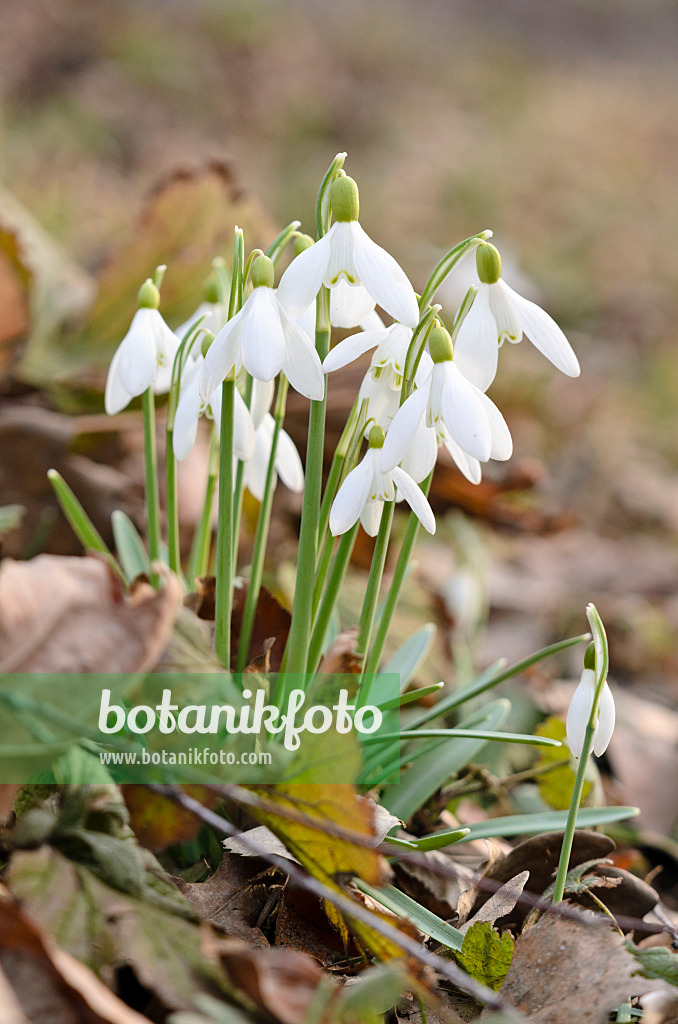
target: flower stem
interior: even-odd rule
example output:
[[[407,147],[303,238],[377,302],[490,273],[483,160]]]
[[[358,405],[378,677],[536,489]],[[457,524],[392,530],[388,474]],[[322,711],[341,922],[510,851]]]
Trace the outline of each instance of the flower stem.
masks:
[[[222,408],[219,465],[219,508],[217,538],[216,602],[215,621],[215,646],[217,655],[226,669],[230,668],[233,567],[232,523],[233,513],[233,431],[235,382],[233,378],[224,380],[222,387]]]
[[[243,491],[245,464],[243,460],[238,460],[235,476],[233,504],[233,512],[232,535],[234,566],[237,566],[237,560],[243,500]],[[248,373],[245,388],[244,400],[248,410],[251,405],[253,386],[253,379]]]
[[[350,559],[358,529],[360,523],[356,523],[350,530],[343,534],[338,544],[324,594],[316,615],[309,651],[308,662],[308,671],[312,673],[317,670],[324,646],[328,628],[333,613],[340,588]]]
[[[358,641],[358,652],[364,659],[369,648],[376,610],[383,574],[395,507],[395,500],[384,503],[383,509],[362,608]],[[363,670],[359,695],[359,703],[364,703],[363,699],[366,695],[365,678],[365,670]]]
[[[180,552],[178,508],[178,498],[176,472],[176,461],[173,451],[173,430],[168,428],[166,432],[166,513],[168,548],[168,557],[170,569],[177,575],[181,575]]]
[[[153,566],[160,559],[160,510],[157,468],[157,449],[154,394],[152,388],[148,388],[143,395],[144,443],[145,469],[145,485],[147,528],[147,540],[149,556],[151,567],[150,582],[155,587],[159,587],[160,579]]]
[[[411,511],[405,536],[402,544],[389,590],[378,626],[375,638],[365,662],[364,672],[365,678],[377,671],[394,612],[397,604],[402,586],[406,577],[411,554],[417,538],[420,526],[420,522],[415,514]],[[428,497],[433,472],[426,479],[421,486],[423,493]]]
[[[311,401],[305,472],[305,482],[300,531],[298,559],[292,618],[287,647],[286,670],[290,673],[306,673],[313,614],[313,584],[316,567],[325,428],[326,395],[321,401]],[[329,290],[323,287],[319,292],[316,333],[316,349],[322,362],[329,349],[330,328],[329,321]]]
[[[609,668],[609,651],[606,633],[600,616],[593,604],[588,604],[586,611],[591,629],[595,654],[596,688],[586,729],[561,850],[553,897],[553,903],[560,902],[563,898],[566,878],[576,825],[576,819],[580,804],[587,767],[593,744],[598,718],[599,705]]]
[[[265,486],[256,529],[248,589],[240,632],[236,671],[243,672],[248,662],[249,650],[263,574],[264,559],[268,537],[276,478],[276,455],[278,440],[284,418],[288,384],[287,379],[281,374],[279,381],[274,417],[274,426]]]
[[[219,443],[219,434],[215,425],[212,430],[208,458],[208,473],[202,510],[194,537],[187,570],[187,578],[189,587],[193,586],[195,578],[206,575],[208,569],[212,535],[212,514],[214,497],[218,475]]]

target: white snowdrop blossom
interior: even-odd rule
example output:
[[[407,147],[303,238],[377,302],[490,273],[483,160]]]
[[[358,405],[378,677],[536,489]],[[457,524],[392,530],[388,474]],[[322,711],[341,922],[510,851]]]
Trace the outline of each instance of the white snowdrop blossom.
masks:
[[[586,730],[592,710],[596,687],[596,674],[594,669],[585,667],[579,684],[572,698],[568,711],[566,722],[567,743],[573,756],[578,759],[581,757]],[[599,705],[598,716],[593,739],[593,751],[596,756],[601,756],[609,744],[615,726],[615,703],[607,681],[603,685]]]
[[[275,421],[271,413],[267,413],[256,430],[254,448],[252,453],[245,462],[243,482],[252,495],[259,501],[263,500],[266,479],[272,444]],[[275,465],[276,474],[292,492],[302,492],[304,485],[304,473],[301,460],[293,441],[285,431],[280,429],[276,450]]]
[[[283,275],[278,290],[279,301],[292,319],[296,318],[313,302],[323,283],[331,292],[342,286],[335,297],[332,322],[338,326],[351,327],[360,323],[377,303],[397,321],[414,328],[419,321],[419,310],[415,293],[406,275],[394,258],[369,238],[358,221],[359,204],[357,187],[353,179],[342,175],[334,180],[331,187],[331,206],[335,222],[326,234],[294,259]]]
[[[377,535],[384,502],[396,500],[396,487],[398,498],[404,498],[427,531],[433,535],[435,531],[435,519],[427,499],[413,478],[400,467],[384,473],[381,463],[382,448],[384,433],[380,427],[374,425],[370,433],[370,446],[363,460],[346,477],[335,498],[330,513],[329,526],[333,536],[341,535],[351,529],[359,519],[366,532],[371,536]]]
[[[209,415],[218,425],[221,420],[221,387],[217,387],[206,401],[200,396],[199,379],[205,357],[201,354],[185,367],[181,382],[179,399],[175,415],[173,433],[173,449],[176,460],[182,461],[188,456],[194,445],[197,433],[198,422],[201,415]],[[235,391],[234,418],[233,449],[235,457],[243,461],[252,458],[255,448],[255,428],[252,416],[236,386]]]
[[[540,352],[565,374],[576,378],[580,372],[578,360],[562,330],[549,315],[537,305],[519,295],[501,279],[501,259],[495,247],[488,243],[481,243],[476,250],[476,263],[480,284],[470,309],[461,325],[455,343],[455,361],[465,377],[483,391],[487,390],[496,375],[498,362],[498,350],[505,340],[518,344],[524,334]]]
[[[388,327],[383,327],[373,330],[364,330],[345,339],[337,344],[326,357],[323,363],[323,369],[327,373],[345,366],[373,348],[375,349],[371,362],[371,368],[376,379],[382,379],[384,383],[394,389],[400,390],[402,383],[406,359],[413,332],[411,328],[397,322]]]
[[[190,330],[198,325],[216,335],[224,325],[224,308],[221,302],[202,301],[193,313],[179,326],[174,330],[179,339],[183,339]]]
[[[240,362],[256,381],[271,382],[281,370],[296,390],[309,399],[321,400],[324,394],[324,379],[319,357],[308,335],[288,316],[280,303],[273,287],[273,265],[266,256],[258,256],[252,267],[253,291],[242,308],[217,334],[206,356],[200,378],[200,393],[205,401]]]
[[[428,341],[433,365],[426,378],[397,411],[387,433],[382,458],[382,465],[387,471],[400,463],[412,443],[423,417],[427,427],[435,428],[438,442],[447,446],[456,462],[464,469],[456,457],[457,447],[472,460],[483,462],[491,458],[507,460],[512,452],[512,440],[505,420],[496,406],[487,396],[464,377],[452,359],[452,346],[449,334],[442,326],[435,326]],[[472,461],[468,466],[469,480],[478,474]]]
[[[139,294],[140,307],[135,314],[129,329],[114,355],[108,373],[105,390],[105,410],[110,415],[114,415],[126,407],[132,399],[144,393],[152,386],[156,394],[169,391],[173,361],[180,343],[178,338],[169,328],[158,311],[159,293],[150,278],[141,288]]]

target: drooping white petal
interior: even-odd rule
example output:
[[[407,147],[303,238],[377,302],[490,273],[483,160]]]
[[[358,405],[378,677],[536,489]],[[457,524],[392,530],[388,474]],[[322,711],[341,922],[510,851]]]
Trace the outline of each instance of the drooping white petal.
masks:
[[[414,378],[415,384],[417,388],[421,388],[422,386],[427,380],[433,368],[434,364],[432,359],[428,352],[424,351],[421,356]]]
[[[244,485],[259,502],[263,501],[267,473],[271,447],[271,433],[265,421],[256,431],[254,451],[252,455],[245,463],[243,478]]]
[[[422,415],[412,440],[400,462],[401,468],[417,483],[423,481],[433,469],[437,460],[438,446],[435,430],[426,426],[425,420]]]
[[[275,464],[278,475],[287,488],[296,493],[302,492],[304,485],[304,472],[301,459],[294,443],[286,431],[281,430],[278,439]]]
[[[374,422],[386,432],[399,408],[400,400],[400,394],[392,388],[388,382],[381,379],[376,379],[372,371],[368,370],[361,384],[358,401],[359,407],[367,399],[365,436],[367,437]]]
[[[409,475],[397,466],[392,472],[394,482],[421,523],[430,534],[434,534],[436,527],[434,515],[426,497],[419,487]]]
[[[217,333],[205,356],[200,378],[200,395],[206,402],[234,367],[239,357],[242,324],[245,306]]]
[[[612,736],[615,724],[615,707],[613,695],[606,681],[603,686],[599,707],[599,718],[594,736],[593,749],[596,756],[600,756],[604,753],[608,746]]]
[[[158,367],[158,357],[153,317],[148,315],[155,313],[160,316],[157,310],[142,308],[135,313],[129,329],[119,348],[119,362],[118,366],[120,381],[124,389],[132,396],[139,396],[148,389],[154,381]]]
[[[571,700],[566,719],[566,733],[568,745],[573,756],[578,759],[581,757],[586,730],[592,707],[595,693],[595,673],[593,669],[584,669],[580,682]]]
[[[520,342],[522,335],[522,329],[516,317],[511,295],[504,283],[501,279],[494,284],[482,286],[488,288],[489,298],[489,307],[496,323],[499,345],[505,340],[514,343]]]
[[[377,330],[385,326],[381,318],[374,308],[360,323],[361,330],[366,331]]]
[[[374,473],[373,466],[372,449],[370,449],[360,463],[347,475],[334,500],[330,513],[329,525],[332,536],[337,536],[346,532],[357,522],[369,496]]]
[[[435,365],[432,375],[430,409],[434,412],[438,403],[443,422],[452,437],[468,454],[482,462],[489,459],[492,449],[492,434],[483,402],[484,394],[466,379],[451,360]]]
[[[500,461],[505,461],[511,457],[513,449],[512,440],[508,426],[502,414],[496,405],[486,395],[480,392],[481,400],[491,431],[491,446],[490,457]]]
[[[400,463],[412,441],[426,411],[430,392],[430,378],[424,385],[413,392],[397,411],[386,433],[385,441],[381,453],[381,465],[384,472],[389,472]]]
[[[115,415],[127,406],[133,397],[124,387],[120,378],[120,345],[114,355],[110,365],[107,377],[105,389],[105,410],[108,415]]]
[[[358,358],[366,352],[382,343],[387,338],[389,329],[381,326],[381,329],[359,332],[339,342],[329,353],[323,362],[323,370],[327,373],[343,367]]]
[[[577,377],[580,373],[580,367],[576,356],[563,332],[553,319],[547,313],[534,303],[520,296],[508,286],[504,284],[504,290],[510,297],[519,324],[525,334],[535,347],[562,372],[571,377]]]
[[[404,373],[406,359],[413,333],[411,329],[397,322],[388,329],[387,337],[378,345],[371,362],[372,369],[377,371],[390,368],[390,384],[400,390]]]
[[[222,303],[201,302],[192,315],[176,328],[174,333],[182,340],[189,332],[194,327],[199,323],[200,327],[210,331],[216,335],[224,324],[224,313]]]
[[[312,400],[322,400],[325,389],[325,379],[320,359],[314,346],[303,330],[295,323],[287,318],[283,310],[279,307],[280,320],[283,329],[285,346],[282,369],[291,384],[299,393]]]
[[[255,430],[250,411],[236,386],[235,391],[234,414],[234,429],[233,444],[234,454],[239,460],[246,461],[252,457],[255,447]],[[214,411],[213,398],[210,404]],[[219,396],[219,416],[221,403]]]
[[[281,308],[274,289],[263,286],[255,287],[243,308],[243,315],[240,343],[242,363],[247,371],[255,378],[262,381],[270,381],[280,372],[285,355],[285,338],[281,321]],[[300,328],[295,329],[303,335]]]
[[[463,376],[482,391],[486,391],[496,376],[498,361],[498,339],[497,326],[489,305],[489,285],[481,284],[468,313],[461,324],[454,346],[454,361]]]
[[[330,322],[332,326],[343,328],[351,328],[357,326],[374,310],[375,302],[368,291],[361,285],[349,285],[343,277],[330,291]]]
[[[269,410],[273,399],[275,389],[275,385],[274,381],[265,382],[257,380],[253,380],[250,408],[255,430],[261,425],[266,414]]]
[[[156,347],[156,355],[158,366],[163,367],[169,367],[170,373],[181,340],[167,325],[158,310],[147,310],[150,315],[148,319],[152,329]]]
[[[310,341],[314,343],[316,324],[316,303],[314,302],[298,317],[294,321],[304,332],[308,336]]]
[[[414,290],[403,270],[391,255],[371,240],[356,220],[350,223],[353,238],[353,260],[361,281],[373,299],[396,320],[413,329],[419,321],[419,308]]]
[[[321,239],[298,255],[284,272],[277,290],[278,299],[289,318],[295,319],[301,316],[315,300],[326,273],[330,255],[331,238],[335,224],[329,232]]]
[[[385,501],[379,500],[374,501],[368,501],[364,506],[360,514],[360,521],[364,530],[369,536],[374,537],[377,535],[381,521]]]
[[[481,466],[478,460],[464,452],[461,448],[451,437],[446,430],[443,443],[455,463],[464,476],[472,483],[476,484],[480,483],[482,477]]]
[[[350,222],[336,222],[325,237],[331,238],[329,259],[323,282],[327,288],[334,288],[342,278],[350,285],[360,283],[358,273],[354,264],[353,251],[353,234]]]
[[[183,461],[187,457],[194,446],[202,403],[199,392],[198,377],[200,370],[200,363],[195,363],[184,377],[175,416],[173,432],[173,449],[175,458],[179,461]]]

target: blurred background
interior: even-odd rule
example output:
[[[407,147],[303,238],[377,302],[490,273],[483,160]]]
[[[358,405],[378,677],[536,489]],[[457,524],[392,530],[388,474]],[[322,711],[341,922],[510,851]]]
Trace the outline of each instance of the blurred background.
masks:
[[[502,349],[499,375],[491,392],[513,431],[516,455],[509,465],[490,468],[481,487],[471,491],[449,468],[436,488],[439,536],[422,550],[411,610],[444,625],[432,675],[449,668],[452,639],[484,663],[501,654],[516,658],[569,632],[583,632],[585,603],[595,600],[611,634],[616,679],[641,686],[666,707],[675,703],[678,625],[678,441],[675,410],[678,391],[678,187],[678,5],[672,0],[377,0],[115,0],[3,0],[0,39],[0,182],[2,186],[3,260],[16,272],[1,285],[3,502],[17,501],[28,507],[28,525],[6,536],[6,553],[69,549],[44,488],[44,469],[57,458],[70,468],[70,482],[90,487],[93,514],[118,502],[139,514],[138,424],[131,412],[124,443],[99,416],[105,367],[132,312],[136,269],[118,323],[65,346],[70,358],[55,369],[36,340],[36,290],[45,266],[16,259],[16,237],[37,239],[65,279],[52,294],[74,296],[61,325],[106,291],[149,221],[141,213],[157,183],[181,171],[187,182],[214,161],[227,165],[232,202],[256,218],[264,237],[295,217],[310,231],[318,182],[336,151],[348,151],[347,169],[361,185],[361,221],[370,234],[395,255],[420,289],[441,252],[468,235],[489,227],[504,258],[506,281],[543,304],[567,332],[583,366],[580,381],[565,379],[527,343]],[[179,233],[187,198],[177,195],[165,228]],[[80,415],[77,431],[62,418],[65,411]],[[490,629],[483,629],[485,594],[490,600]],[[452,307],[459,294],[451,281],[447,296]],[[230,244],[232,219],[223,236],[224,253]]]

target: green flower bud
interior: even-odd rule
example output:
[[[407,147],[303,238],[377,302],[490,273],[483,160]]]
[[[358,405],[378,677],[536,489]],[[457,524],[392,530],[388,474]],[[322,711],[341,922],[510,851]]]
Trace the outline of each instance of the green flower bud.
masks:
[[[476,259],[477,273],[482,284],[495,284],[501,277],[502,267],[500,254],[496,248],[492,244],[486,243],[481,243],[476,250]]]
[[[206,279],[203,286],[203,301],[211,304],[215,304],[219,303],[221,299],[218,281],[215,273],[211,273]]]
[[[438,323],[431,332],[428,343],[431,357],[435,364],[453,360],[453,347],[450,334],[443,326]]]
[[[294,237],[293,248],[294,256],[297,256],[314,244],[314,240],[307,234],[299,234]]]
[[[211,331],[205,329],[201,343],[201,352],[203,356],[206,356],[208,350],[214,340],[215,336]]]
[[[592,641],[588,646],[585,653],[584,660],[584,668],[586,669],[595,670],[595,645]]]
[[[376,424],[371,427],[368,442],[370,448],[383,448],[385,437],[384,431],[381,426]]]
[[[272,288],[274,283],[274,266],[271,260],[265,255],[260,255],[254,261],[252,266],[251,275],[252,284],[254,288],[262,286]]]
[[[148,308],[158,310],[160,302],[160,294],[158,289],[151,278],[147,278],[140,288],[137,296],[139,308]]]
[[[357,221],[359,217],[359,195],[357,185],[353,178],[343,175],[334,179],[331,186],[331,206],[332,214],[335,220],[341,222]]]

